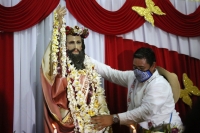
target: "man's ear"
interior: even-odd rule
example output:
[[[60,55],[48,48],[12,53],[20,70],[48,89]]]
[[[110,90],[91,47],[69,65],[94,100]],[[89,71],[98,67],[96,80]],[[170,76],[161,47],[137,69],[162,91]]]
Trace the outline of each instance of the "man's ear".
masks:
[[[156,66],[156,62],[153,62],[152,67],[153,70],[155,70]]]
[[[152,67],[151,65],[150,70],[153,74],[155,72],[156,64],[156,62],[153,62]]]

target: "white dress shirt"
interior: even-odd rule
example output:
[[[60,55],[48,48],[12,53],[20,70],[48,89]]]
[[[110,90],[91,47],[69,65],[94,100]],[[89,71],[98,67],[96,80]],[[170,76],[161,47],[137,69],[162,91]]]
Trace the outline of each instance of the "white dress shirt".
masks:
[[[178,112],[176,112],[175,107],[172,90],[170,85],[167,81],[163,76],[159,75],[158,71],[156,70],[150,78],[146,81],[141,83],[136,79],[133,71],[121,71],[113,69],[111,67],[92,59],[93,63],[95,64],[95,68],[100,75],[107,80],[108,80],[114,83],[125,87],[128,88],[127,102],[128,108],[127,106],[128,111],[123,113],[119,113],[118,115],[120,120],[120,124],[127,125],[134,124],[135,122],[140,124],[143,128],[148,129],[149,129],[148,124],[150,122],[155,126],[162,125],[160,124],[166,123],[170,123],[171,120],[171,126],[177,125],[175,126],[182,127],[182,123]]]

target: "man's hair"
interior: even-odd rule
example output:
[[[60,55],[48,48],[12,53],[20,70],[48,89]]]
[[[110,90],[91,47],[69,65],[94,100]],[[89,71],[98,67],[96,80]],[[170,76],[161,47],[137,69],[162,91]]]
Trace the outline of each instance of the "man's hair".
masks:
[[[154,63],[152,62],[156,62],[156,59],[154,51],[150,48],[140,47],[142,48],[140,48],[137,50],[136,51],[133,55],[133,58],[146,59],[147,63],[151,65],[150,66]]]

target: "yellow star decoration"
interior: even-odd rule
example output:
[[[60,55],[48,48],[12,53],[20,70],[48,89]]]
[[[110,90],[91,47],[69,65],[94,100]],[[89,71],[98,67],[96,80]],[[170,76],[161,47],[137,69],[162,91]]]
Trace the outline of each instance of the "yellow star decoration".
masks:
[[[132,7],[132,10],[136,11],[140,16],[144,16],[144,19],[150,23],[154,26],[154,20],[152,15],[154,14],[152,13],[159,15],[166,15],[166,14],[162,12],[160,8],[157,6],[155,6],[155,3],[151,0],[145,0],[146,6],[148,8],[146,8],[135,6]]]
[[[193,86],[193,82],[189,79],[186,73],[184,73],[183,76],[183,83],[185,87],[185,89],[181,89],[180,96],[181,99],[182,97],[182,101],[188,105],[190,106],[191,109],[192,107],[192,101],[190,97],[191,94],[198,96],[200,96],[200,90],[195,86]]]

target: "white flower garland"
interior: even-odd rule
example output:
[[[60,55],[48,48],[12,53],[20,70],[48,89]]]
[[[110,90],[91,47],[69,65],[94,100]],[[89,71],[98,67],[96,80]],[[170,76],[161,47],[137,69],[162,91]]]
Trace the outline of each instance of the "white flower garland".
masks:
[[[58,63],[60,63],[61,67],[62,78],[63,77],[65,77],[66,73],[66,35],[65,31],[66,31],[65,29],[66,25],[65,20],[63,17],[62,20],[63,22],[61,28],[59,26],[58,16],[55,10],[54,15],[53,28],[52,41],[51,39],[52,46],[52,50],[51,57],[53,69],[53,75],[59,74],[58,73],[58,69],[61,69],[59,68],[58,67]],[[58,60],[59,57],[58,56],[59,52],[61,54],[60,57],[59,62]],[[59,31],[59,27],[60,29],[60,34]],[[60,44],[59,42],[58,40],[60,40]]]
[[[75,66],[70,64],[71,60],[67,57],[68,74],[67,79],[68,82],[67,87],[67,97],[69,101],[69,106],[74,122],[75,128],[75,132],[88,133],[92,133],[96,132],[96,131],[93,124],[91,124],[91,118],[92,116],[109,114],[109,112],[105,98],[105,94],[104,90],[100,85],[100,80],[101,78],[99,74],[94,70],[94,66],[87,55],[85,55],[85,58],[84,63],[85,69],[81,70],[76,70]],[[87,82],[86,80],[86,84],[88,83],[92,93],[91,100],[89,104],[87,104],[87,100],[86,97],[88,93],[84,94],[81,89],[82,87],[79,80],[80,80],[81,75],[83,75],[87,76],[88,80]],[[107,128],[105,132],[108,132],[109,128]]]
[[[51,59],[53,70],[53,75],[56,75],[57,74],[58,58],[57,54],[59,51],[59,41],[58,43],[59,35],[59,30],[58,32],[59,24],[58,17],[56,11],[54,13],[53,30],[51,42],[51,51],[52,49],[51,55]]]
[[[60,30],[61,34],[61,39],[60,37],[61,41],[60,46],[61,44],[60,48],[61,46],[61,56],[60,60],[62,71],[62,77],[65,77],[66,75],[66,63],[67,65],[66,60],[66,32],[65,34],[66,30],[65,29],[66,25],[65,20],[66,19],[62,18],[63,22],[62,26]]]

